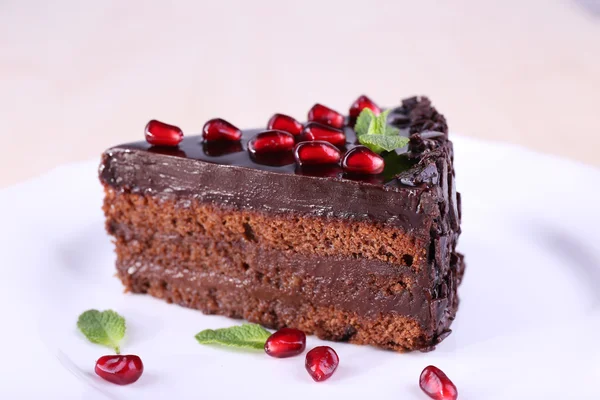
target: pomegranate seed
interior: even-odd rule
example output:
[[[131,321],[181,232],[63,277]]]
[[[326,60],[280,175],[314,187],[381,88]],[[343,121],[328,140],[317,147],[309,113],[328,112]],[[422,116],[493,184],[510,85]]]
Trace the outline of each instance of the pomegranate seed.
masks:
[[[302,142],[297,145],[295,149],[295,156],[296,162],[300,165],[306,165],[337,164],[341,158],[341,154],[340,150],[328,142],[324,141],[313,141],[309,142]]]
[[[419,383],[421,389],[431,398],[435,400],[456,400],[458,396],[457,388],[450,380],[443,371],[434,366],[428,366],[421,372]]]
[[[299,330],[290,328],[282,328],[270,336],[265,343],[265,352],[272,357],[283,358],[294,356],[300,354],[304,351],[306,344],[306,337],[305,333]]]
[[[378,174],[382,172],[384,168],[384,159],[380,156],[364,146],[356,146],[347,152],[342,161],[342,167],[347,172],[358,174]]]
[[[344,132],[341,130],[317,123],[309,123],[304,129],[302,134],[300,137],[300,141],[311,141],[316,140],[325,141],[337,146],[344,146],[346,142],[346,138]]]
[[[177,146],[183,139],[183,131],[178,127],[155,120],[150,120],[145,127],[145,137],[147,142],[153,145],[160,146]]]
[[[143,372],[143,364],[140,358],[136,355],[107,355],[99,358],[96,363],[95,370],[96,374],[108,381],[120,385],[125,385],[133,383],[139,379]]]
[[[279,130],[290,133],[295,136],[301,134],[303,127],[303,125],[295,119],[287,115],[281,114],[274,114],[268,122],[267,129],[272,130]]]
[[[292,150],[295,143],[294,137],[289,133],[277,130],[269,130],[258,134],[251,139],[248,144],[248,149],[250,152],[255,154],[262,153],[283,152]]]
[[[335,371],[339,363],[339,358],[336,352],[331,347],[325,346],[318,346],[309,351],[306,355],[305,366],[309,374],[316,382],[320,382],[329,378]]]
[[[351,106],[349,112],[349,116],[353,118],[357,118],[363,109],[368,108],[372,110],[375,115],[379,115],[381,113],[381,109],[368,97],[365,95],[361,95]]]
[[[202,134],[204,141],[238,141],[241,139],[242,133],[239,129],[230,123],[220,118],[215,118],[217,119],[212,119],[206,122],[203,128],[203,134]]]
[[[331,126],[335,128],[341,129],[344,125],[344,116],[337,112],[327,107],[320,104],[315,104],[310,110],[308,114],[308,121],[313,121],[317,122]]]

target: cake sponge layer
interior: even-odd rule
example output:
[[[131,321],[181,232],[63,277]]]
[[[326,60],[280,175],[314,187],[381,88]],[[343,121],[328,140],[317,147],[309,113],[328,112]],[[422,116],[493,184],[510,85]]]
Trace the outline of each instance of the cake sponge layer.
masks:
[[[436,344],[447,331],[456,309],[456,266],[446,269],[446,276],[433,280],[429,250],[432,241],[380,224],[307,216],[296,213],[267,215],[262,212],[243,210],[187,199],[168,199],[119,191],[107,186],[104,209],[107,216],[107,229],[116,239],[118,274],[128,290],[151,295],[208,313],[247,319],[271,328],[294,327],[330,340],[343,340],[402,351],[426,348]],[[438,298],[437,281],[444,282],[443,298]]]

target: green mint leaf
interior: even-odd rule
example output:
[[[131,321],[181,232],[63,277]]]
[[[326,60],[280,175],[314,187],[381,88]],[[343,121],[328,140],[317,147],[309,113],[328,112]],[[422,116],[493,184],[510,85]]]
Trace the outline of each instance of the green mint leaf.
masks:
[[[379,115],[372,119],[368,129],[367,134],[380,135],[384,135],[386,131],[387,127],[387,117],[391,110],[386,110]]]
[[[386,125],[384,135],[389,136],[398,136],[400,133],[400,129],[394,127],[389,125]]]
[[[196,340],[201,344],[217,344],[234,347],[254,349],[263,349],[266,341],[271,333],[258,324],[244,324],[243,325],[213,330],[209,329],[204,330],[195,335]]]
[[[126,327],[124,318],[114,311],[110,310],[102,311],[91,309],[81,314],[78,319],[77,324],[79,329],[91,342],[113,348],[118,355],[120,352],[119,343],[123,338],[125,333]]]
[[[367,134],[359,137],[359,142],[364,145],[368,147],[373,151],[377,153],[381,153],[383,151],[392,151],[398,148],[401,148],[407,145],[409,141],[409,139],[405,137],[395,135],[395,136],[379,134]]]
[[[359,115],[356,121],[355,127],[354,127],[357,137],[367,133],[372,120],[376,118],[372,110],[368,108],[364,108]]]

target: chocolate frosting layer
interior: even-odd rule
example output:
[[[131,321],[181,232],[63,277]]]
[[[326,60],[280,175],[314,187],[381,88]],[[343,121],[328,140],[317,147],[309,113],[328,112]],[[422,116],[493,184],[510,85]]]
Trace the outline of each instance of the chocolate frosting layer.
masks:
[[[432,208],[427,204],[441,201],[433,189],[439,182],[434,157],[428,157],[429,150],[413,145],[417,139],[414,133],[408,148],[384,154],[386,168],[382,174],[373,176],[353,176],[345,174],[338,167],[303,169],[296,166],[292,157],[280,155],[270,160],[252,158],[246,149],[248,140],[259,130],[246,130],[240,143],[202,143],[199,136],[186,137],[177,148],[155,147],[143,141],[114,147],[105,152],[100,169],[100,179],[106,184],[118,189],[164,196],[188,196],[194,199],[242,208],[276,212],[294,211],[316,216],[377,221],[402,227],[408,232],[427,236],[431,224],[430,217],[424,210]],[[413,126],[405,121],[422,124],[423,115],[431,115],[432,109],[427,99],[415,100],[409,99],[390,113],[389,122],[402,129],[403,134],[408,135]],[[443,148],[448,142],[445,132],[438,132],[438,136],[424,139]],[[347,139],[346,150],[356,145],[356,136],[352,128],[347,125],[344,129]]]

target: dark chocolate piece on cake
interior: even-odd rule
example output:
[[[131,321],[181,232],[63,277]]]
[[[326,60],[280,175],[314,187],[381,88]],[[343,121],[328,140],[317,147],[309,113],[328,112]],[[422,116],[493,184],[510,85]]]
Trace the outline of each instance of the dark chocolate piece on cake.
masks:
[[[460,197],[455,188],[452,143],[448,140],[447,123],[426,97],[407,98],[387,119],[411,139],[404,150],[382,154],[386,164],[383,174],[351,177],[335,166],[313,170],[298,167],[289,157],[276,162],[259,162],[248,155],[247,143],[259,130],[244,130],[240,143],[202,143],[199,136],[186,136],[177,148],[153,147],[144,141],[115,147],[104,152],[99,176],[105,189],[106,229],[115,238],[118,275],[128,291],[147,294],[208,313],[244,319],[271,328],[294,327],[324,339],[371,345],[400,351],[429,350],[447,336],[458,305],[457,288],[464,270],[463,257],[455,251],[460,229]],[[343,126],[347,141],[344,152],[355,146],[356,136],[351,126]]]

